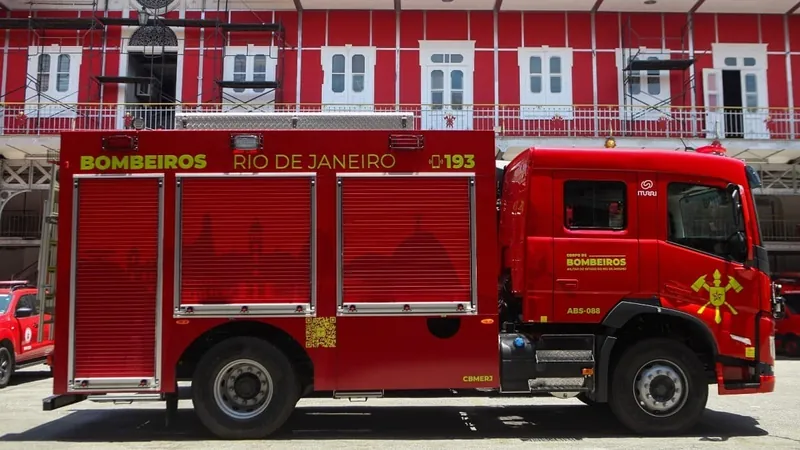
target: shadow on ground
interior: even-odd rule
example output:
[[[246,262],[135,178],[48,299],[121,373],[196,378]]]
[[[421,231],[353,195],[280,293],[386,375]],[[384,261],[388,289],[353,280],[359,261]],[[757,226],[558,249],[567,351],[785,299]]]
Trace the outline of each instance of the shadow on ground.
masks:
[[[631,435],[609,415],[587,406],[567,405],[563,406],[543,406],[419,407],[298,407],[286,425],[272,440],[410,440],[493,439],[502,438],[533,442],[542,441],[579,441],[589,438],[625,437]],[[46,441],[87,442],[193,441],[213,439],[200,423],[191,409],[180,409],[172,426],[168,428],[164,425],[164,409],[103,409],[99,410],[76,410],[61,418],[18,434],[6,434],[0,438],[4,442]],[[753,418],[729,413],[707,410],[701,423],[687,436],[706,441],[725,441],[731,437],[768,435]]]
[[[34,371],[26,370],[24,371],[14,372],[11,377],[9,384],[9,386],[23,385],[24,384],[42,380],[52,377],[49,370],[41,371]]]

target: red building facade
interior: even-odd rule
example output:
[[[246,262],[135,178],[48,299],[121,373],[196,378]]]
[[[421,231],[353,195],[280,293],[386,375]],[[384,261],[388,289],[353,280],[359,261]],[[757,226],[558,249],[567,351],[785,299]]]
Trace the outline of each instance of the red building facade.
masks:
[[[788,14],[794,1],[775,0],[768,14],[751,13],[723,14],[729,1],[675,0],[664,6],[621,0],[567,2],[580,10],[563,12],[514,10],[516,2],[470,1],[462,11],[456,1],[430,10],[406,9],[412,2],[372,2],[389,10],[297,10],[292,0],[266,2],[285,9],[252,10],[265,2],[245,5],[204,4],[196,0],[145,0],[126,3],[110,0],[87,11],[33,9],[8,11],[4,35],[0,32],[2,93],[6,106],[5,134],[52,133],[64,128],[119,128],[140,114],[150,128],[168,128],[176,102],[182,108],[262,110],[280,107],[314,109],[410,109],[418,111],[420,128],[492,129],[505,136],[606,136],[709,138],[792,140],[800,130],[800,118],[792,110],[800,91],[800,15]],[[267,23],[281,24],[283,31],[234,27]],[[152,20],[142,28],[135,22],[142,7]],[[336,7],[334,3],[306,0],[307,6]],[[638,71],[628,65],[632,59],[644,63]],[[72,25],[54,26],[59,17]],[[764,12],[762,5],[751,5],[751,10]]]

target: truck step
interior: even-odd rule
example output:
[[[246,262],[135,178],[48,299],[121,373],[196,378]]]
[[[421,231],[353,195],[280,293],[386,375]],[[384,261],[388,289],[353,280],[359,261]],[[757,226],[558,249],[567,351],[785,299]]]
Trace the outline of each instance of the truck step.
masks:
[[[530,391],[535,392],[582,392],[590,390],[591,386],[590,380],[583,377],[560,377],[558,378],[539,378],[527,380]]]
[[[586,362],[593,363],[594,359],[593,350],[536,350],[536,359],[538,363],[575,363]]]

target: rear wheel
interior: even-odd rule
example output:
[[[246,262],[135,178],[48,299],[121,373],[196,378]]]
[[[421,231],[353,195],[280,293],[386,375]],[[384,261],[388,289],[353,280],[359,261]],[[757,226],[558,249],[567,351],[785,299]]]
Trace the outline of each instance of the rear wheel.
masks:
[[[4,346],[0,346],[0,388],[4,388],[8,386],[12,374],[14,370],[14,358],[12,353]]]
[[[784,352],[787,356],[794,357],[798,356],[800,353],[800,341],[797,336],[793,335],[787,335],[783,340],[782,344]]]
[[[266,341],[250,337],[234,337],[221,342],[208,351],[198,363],[192,382],[192,392],[194,408],[202,423],[216,436],[225,439],[260,439],[272,434],[286,422],[299,399],[298,384],[291,363],[281,351]]]
[[[611,409],[621,423],[636,433],[652,435],[672,435],[686,432],[697,423],[706,406],[708,395],[708,383],[702,363],[691,349],[673,340],[658,338],[640,342],[627,349],[623,354],[613,374],[610,401]]]

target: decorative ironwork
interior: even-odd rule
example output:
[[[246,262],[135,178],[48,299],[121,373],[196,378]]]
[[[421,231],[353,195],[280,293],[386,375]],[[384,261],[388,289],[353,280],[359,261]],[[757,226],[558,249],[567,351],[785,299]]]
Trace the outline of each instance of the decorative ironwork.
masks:
[[[168,46],[178,46],[178,38],[174,31],[169,27],[154,25],[144,26],[137,29],[130,38],[129,45],[132,46],[153,46],[157,47]]]
[[[170,5],[177,0],[136,0],[134,1],[146,9],[153,10],[164,10]]]

